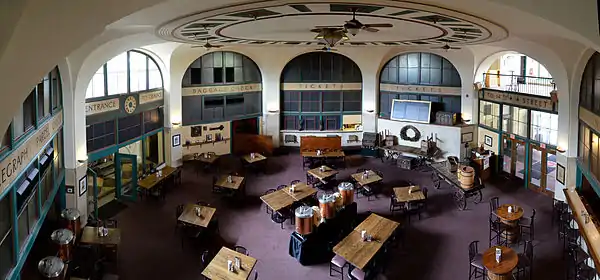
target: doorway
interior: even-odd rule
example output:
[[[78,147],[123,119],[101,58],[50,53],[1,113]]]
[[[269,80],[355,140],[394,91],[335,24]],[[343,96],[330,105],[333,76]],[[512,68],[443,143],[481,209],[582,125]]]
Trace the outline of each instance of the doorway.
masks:
[[[556,152],[551,149],[546,149],[545,144],[538,144],[530,143],[530,158],[529,160],[530,164],[528,184],[528,188],[542,193],[553,194],[554,192],[556,173]]]
[[[526,146],[524,141],[508,136],[510,135],[503,134],[502,141],[502,160],[503,164],[502,169],[503,172],[510,176],[511,179],[515,179],[523,181],[525,180],[526,168]]]

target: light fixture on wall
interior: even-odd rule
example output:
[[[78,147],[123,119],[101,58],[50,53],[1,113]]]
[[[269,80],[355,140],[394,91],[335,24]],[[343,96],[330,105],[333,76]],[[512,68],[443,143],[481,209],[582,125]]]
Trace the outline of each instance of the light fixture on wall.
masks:
[[[564,147],[558,146],[556,147],[556,151],[558,151],[560,153],[565,153],[566,151],[566,149],[562,148]]]
[[[178,128],[179,127],[181,123],[179,122],[173,122],[172,125],[173,128]]]
[[[85,163],[88,159],[87,155],[85,155],[85,156],[79,159],[77,159],[77,162],[81,164]]]
[[[370,114],[374,113],[375,110],[373,109],[366,109],[365,111]]]
[[[268,113],[270,113],[274,114],[279,112],[279,110],[277,109],[270,108],[272,109],[268,109]]]

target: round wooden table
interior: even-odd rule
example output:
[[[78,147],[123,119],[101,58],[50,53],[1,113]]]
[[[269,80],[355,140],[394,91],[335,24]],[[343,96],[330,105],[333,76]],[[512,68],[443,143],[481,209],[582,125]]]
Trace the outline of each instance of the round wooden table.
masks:
[[[490,248],[483,253],[483,264],[488,272],[488,276],[490,280],[505,280],[512,279],[512,272],[517,265],[518,261],[518,256],[516,252],[512,249],[504,246],[495,246]],[[495,253],[496,255],[496,248],[501,248],[502,252],[501,262],[496,262]]]
[[[503,204],[496,210],[496,214],[500,219],[502,223],[506,225],[506,229],[503,233],[503,236],[511,243],[516,243],[519,233],[518,221],[522,218],[524,212],[522,207],[517,205],[507,204]],[[508,206],[512,207],[512,212],[508,212]]]

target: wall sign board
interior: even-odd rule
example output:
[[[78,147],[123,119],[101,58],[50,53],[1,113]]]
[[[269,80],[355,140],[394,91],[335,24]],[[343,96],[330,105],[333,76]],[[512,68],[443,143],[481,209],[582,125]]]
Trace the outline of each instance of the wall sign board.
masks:
[[[37,153],[41,150],[52,140],[52,136],[62,127],[63,121],[62,111],[58,113],[42,127],[37,130],[26,142],[16,149],[0,163],[0,194],[5,190],[37,155]]]
[[[484,89],[482,91],[483,99],[489,101],[522,107],[525,107],[533,109],[540,109],[548,111],[556,112],[556,108],[555,104],[550,97],[535,96],[522,94],[513,93],[501,91],[492,90]]]
[[[86,113],[86,117],[87,116],[118,110],[119,110],[120,106],[119,98],[114,98],[112,99],[105,100],[90,102],[85,104]]]
[[[140,93],[139,96],[139,102],[140,104],[144,104],[153,102],[161,100],[163,100],[163,90],[161,89],[162,90],[157,90],[148,92]]]
[[[461,96],[461,87],[450,87],[434,86],[414,85],[410,85],[390,84],[380,83],[380,91],[393,92],[406,93],[404,92],[417,93],[437,94],[452,95],[456,95]]]
[[[250,84],[228,85],[209,86],[193,87],[188,87],[182,88],[182,96],[192,96],[203,95],[218,94],[239,93],[254,92],[258,92],[262,91],[262,86],[259,82],[259,84]]]
[[[282,90],[287,91],[327,91],[332,90],[330,91],[351,90],[362,90],[362,83],[282,83]]]

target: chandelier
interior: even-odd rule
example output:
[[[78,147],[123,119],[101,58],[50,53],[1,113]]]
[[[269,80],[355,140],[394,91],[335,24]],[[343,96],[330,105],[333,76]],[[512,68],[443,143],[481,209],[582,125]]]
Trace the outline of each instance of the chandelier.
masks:
[[[346,30],[340,29],[324,28],[319,32],[315,38],[316,39],[321,43],[325,44],[327,47],[332,48],[336,46],[337,44],[341,42],[349,39],[345,31]]]

